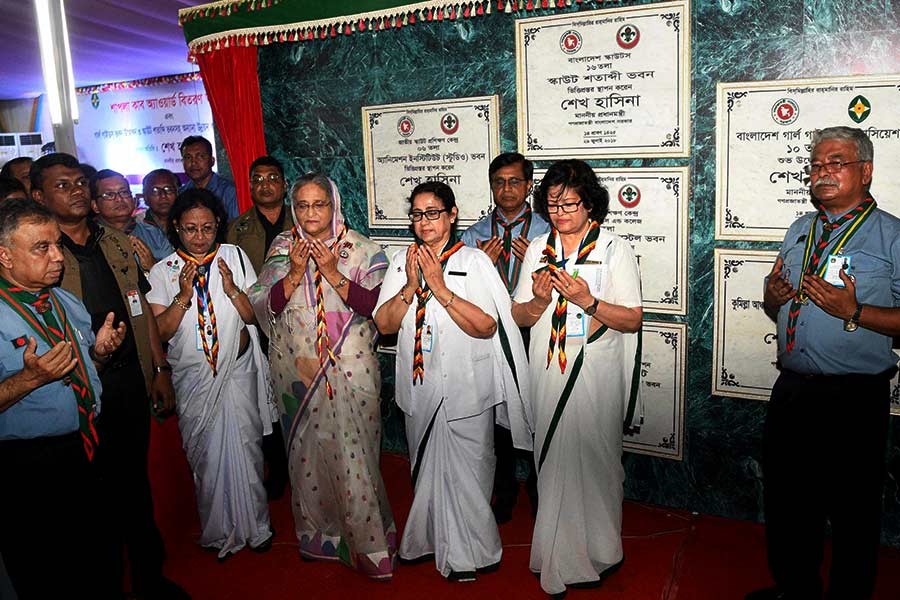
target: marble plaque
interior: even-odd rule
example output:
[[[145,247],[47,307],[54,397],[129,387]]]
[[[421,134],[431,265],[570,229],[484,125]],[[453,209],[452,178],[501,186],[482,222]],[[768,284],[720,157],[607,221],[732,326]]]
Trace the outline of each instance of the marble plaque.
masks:
[[[690,0],[674,1],[516,20],[516,37],[519,151],[534,159],[572,158],[661,157],[687,157],[690,151]]]
[[[839,125],[860,128],[868,134],[874,145],[875,166],[871,191],[882,209],[900,216],[900,183],[894,175],[900,168],[900,75],[882,75],[794,80],[723,83],[717,85],[716,163],[717,173],[716,210],[716,239],[781,241],[788,227],[798,216],[813,210],[807,173],[812,135],[815,129]]]
[[[644,321],[642,332],[641,390],[644,406],[644,421],[639,434],[624,436],[623,446],[625,451],[681,460],[683,453],[686,348],[688,341],[686,324]]]
[[[644,310],[659,313],[684,315],[687,311],[687,294],[689,167],[642,168],[593,169],[610,194],[609,212],[602,226],[632,244],[640,266]],[[546,169],[534,169],[534,190],[539,186]]]
[[[368,227],[373,228],[408,227],[408,198],[414,187],[422,182],[435,180],[447,183],[453,189],[457,204],[459,225],[462,230],[492,210],[492,198],[487,173],[490,162],[499,152],[499,101],[497,95],[456,99],[362,107],[362,124],[368,199]]]
[[[775,366],[777,353],[776,324],[763,311],[764,279],[769,273],[777,255],[777,251],[761,251],[716,248],[714,252],[715,273],[714,288],[713,376],[712,394],[717,395],[762,400],[769,400],[772,386],[778,374]]]

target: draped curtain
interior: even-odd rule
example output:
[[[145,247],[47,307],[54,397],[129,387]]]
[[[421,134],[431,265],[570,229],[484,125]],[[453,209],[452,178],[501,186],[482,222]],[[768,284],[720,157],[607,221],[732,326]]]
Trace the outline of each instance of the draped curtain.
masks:
[[[252,206],[249,183],[249,169],[252,162],[258,157],[266,154],[257,64],[257,47],[230,46],[196,56],[217,129],[225,147],[237,190],[239,211],[243,212]]]

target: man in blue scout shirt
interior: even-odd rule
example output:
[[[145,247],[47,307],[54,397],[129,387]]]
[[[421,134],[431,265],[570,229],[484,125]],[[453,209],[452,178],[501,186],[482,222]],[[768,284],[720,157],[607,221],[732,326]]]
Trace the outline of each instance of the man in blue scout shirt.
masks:
[[[522,261],[530,240],[549,231],[549,224],[538,214],[532,212],[528,199],[533,186],[533,163],[518,153],[503,153],[494,158],[489,166],[489,180],[495,207],[490,213],[468,228],[461,237],[465,245],[482,249],[495,264],[502,280],[512,296],[518,283]],[[526,489],[532,504],[532,513],[536,515],[537,503],[536,475],[531,453],[514,451],[510,430],[500,425],[494,425],[495,453],[497,461],[494,483],[495,502],[492,506],[498,525],[509,521],[518,493],[518,482],[516,478],[516,458],[519,453],[529,467]],[[529,341],[528,333],[527,328],[521,332],[527,349]]]
[[[4,486],[0,498],[0,549],[11,581],[20,598],[80,597],[111,598],[118,592],[118,583],[103,560],[103,540],[107,533],[103,514],[97,514],[98,484],[89,465],[100,442],[95,425],[100,409],[101,383],[97,373],[124,339],[125,323],[113,328],[113,315],[108,313],[95,338],[91,328],[91,318],[82,303],[73,295],[55,286],[63,271],[63,257],[60,230],[52,215],[43,207],[25,199],[11,199],[0,204],[0,479]]]
[[[776,587],[750,593],[746,600],[821,598],[823,585],[819,575],[822,560],[826,519],[831,522],[833,554],[827,598],[844,600],[871,598],[878,554],[885,449],[889,412],[890,380],[896,372],[897,357],[892,350],[892,340],[900,331],[900,220],[878,208],[869,190],[873,171],[873,145],[861,129],[834,126],[814,133],[808,170],[813,198],[818,210],[802,216],[789,227],[778,258],[767,279],[764,298],[766,313],[777,319],[779,376],[772,390],[763,436],[766,529],[769,565]]]
[[[221,200],[228,216],[229,222],[239,215],[237,195],[235,185],[232,181],[213,172],[212,168],[215,162],[210,141],[201,136],[189,136],[182,141],[180,148],[183,167],[190,180],[178,190],[178,194],[193,187],[208,189]]]

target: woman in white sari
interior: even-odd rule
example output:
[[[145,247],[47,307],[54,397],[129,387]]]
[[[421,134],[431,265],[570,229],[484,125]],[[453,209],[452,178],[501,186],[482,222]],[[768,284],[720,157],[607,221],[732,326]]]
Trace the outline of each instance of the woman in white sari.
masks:
[[[530,366],[535,415],[535,452],[540,500],[532,543],[530,569],[540,575],[542,588],[550,594],[564,594],[567,587],[597,587],[622,562],[621,525],[624,472],[621,462],[623,429],[640,425],[641,415],[638,399],[639,332],[642,320],[640,277],[634,252],[626,241],[600,227],[608,210],[609,196],[587,164],[577,159],[557,162],[548,169],[535,196],[535,209],[551,222],[551,231],[534,239],[525,254],[521,278],[513,301],[513,316],[520,326],[531,327]]]
[[[257,280],[248,257],[236,246],[218,243],[223,238],[225,214],[218,199],[206,189],[190,189],[179,195],[171,209],[169,235],[177,251],[159,261],[150,271],[151,292],[146,295],[159,325],[161,338],[169,344],[168,359],[173,371],[178,421],[187,458],[193,472],[201,523],[201,547],[217,551],[221,561],[248,545],[260,553],[271,548],[272,533],[263,483],[262,434],[272,423],[271,392],[267,362],[260,349],[252,306],[243,291]]]

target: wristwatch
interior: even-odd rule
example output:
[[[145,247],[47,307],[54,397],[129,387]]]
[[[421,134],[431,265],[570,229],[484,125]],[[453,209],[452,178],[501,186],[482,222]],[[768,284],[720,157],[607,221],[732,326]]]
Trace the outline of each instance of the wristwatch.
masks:
[[[600,300],[598,298],[594,298],[594,300],[592,304],[584,309],[584,313],[589,316],[593,316],[597,309]]]
[[[859,325],[859,321],[864,304],[858,303],[855,311],[849,320],[845,321],[843,327],[845,332],[853,332],[857,330]]]

